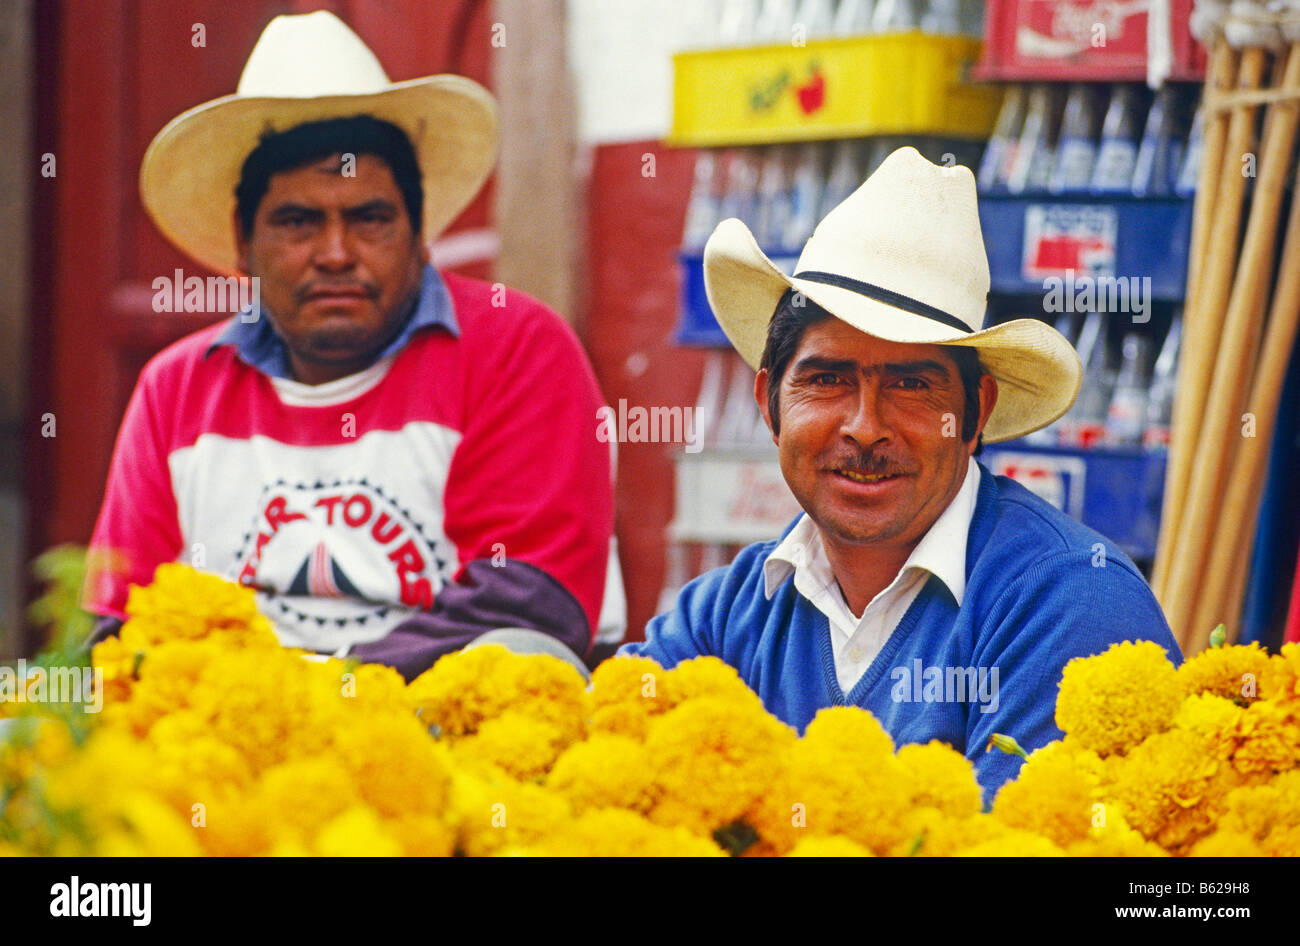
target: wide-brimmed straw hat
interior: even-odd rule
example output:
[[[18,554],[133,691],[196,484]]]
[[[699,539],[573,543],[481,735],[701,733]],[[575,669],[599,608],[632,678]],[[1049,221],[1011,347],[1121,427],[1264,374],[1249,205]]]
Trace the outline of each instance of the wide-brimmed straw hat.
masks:
[[[1064,414],[1080,391],[1082,372],[1079,357],[1068,341],[1052,327],[1036,319],[1019,319],[984,329],[990,274],[978,216],[974,175],[965,166],[941,167],[930,163],[912,147],[895,150],[865,182],[819,224],[805,246],[792,277],[787,277],[760,249],[749,229],[739,219],[722,220],[706,244],[704,256],[705,284],[710,305],[728,338],[750,366],[758,369],[771,317],[784,292],[792,289],[863,333],[894,342],[968,346],[977,350],[981,366],[999,381],[998,401],[983,431],[985,442],[1008,440],[1041,428]]]
[[[401,127],[412,140],[424,182],[423,237],[430,241],[466,207],[483,184],[495,160],[497,148],[496,105],[489,92],[471,79],[454,75],[439,75],[391,83],[371,49],[333,13],[321,11],[309,14],[277,16],[267,25],[243,69],[236,92],[190,109],[167,124],[150,143],[140,169],[140,190],[144,205],[162,232],[190,257],[217,271],[234,272],[237,258],[233,229],[234,191],[244,161],[267,131],[282,132],[305,122],[367,114]]]

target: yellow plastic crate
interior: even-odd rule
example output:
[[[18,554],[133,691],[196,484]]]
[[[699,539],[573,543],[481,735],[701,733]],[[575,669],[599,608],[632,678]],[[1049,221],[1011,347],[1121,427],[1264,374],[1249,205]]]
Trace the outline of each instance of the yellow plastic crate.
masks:
[[[852,137],[877,134],[914,134],[978,139],[990,136],[1003,95],[1001,87],[974,84],[968,79],[982,47],[980,41],[964,37],[935,36],[912,32],[812,41],[801,47],[787,44],[687,52],[674,55],[674,112],[669,144],[704,147]]]

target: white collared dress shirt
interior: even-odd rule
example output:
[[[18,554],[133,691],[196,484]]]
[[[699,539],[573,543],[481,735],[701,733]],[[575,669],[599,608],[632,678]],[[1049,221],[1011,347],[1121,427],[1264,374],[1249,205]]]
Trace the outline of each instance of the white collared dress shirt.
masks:
[[[919,542],[891,583],[871,600],[861,616],[855,616],[847,604],[834,575],[818,530],[806,513],[764,562],[765,593],[768,599],[793,571],[795,588],[828,618],[833,657],[841,691],[848,693],[877,656],[931,575],[944,582],[960,608],[965,590],[967,538],[976,503],[981,475],[978,464],[971,458],[963,483],[955,497]]]

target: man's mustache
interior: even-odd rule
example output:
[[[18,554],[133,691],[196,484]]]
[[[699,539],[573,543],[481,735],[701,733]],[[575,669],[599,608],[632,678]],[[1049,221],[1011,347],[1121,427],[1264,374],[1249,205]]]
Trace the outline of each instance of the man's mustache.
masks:
[[[878,452],[862,453],[836,453],[823,461],[821,465],[823,469],[852,472],[859,475],[876,476],[903,475],[909,472],[908,466],[899,459]]]
[[[357,293],[372,297],[376,296],[378,292],[377,287],[372,284],[361,282],[345,282],[339,283],[323,281],[310,282],[296,291],[295,296],[298,301],[303,301],[315,294],[328,293]]]

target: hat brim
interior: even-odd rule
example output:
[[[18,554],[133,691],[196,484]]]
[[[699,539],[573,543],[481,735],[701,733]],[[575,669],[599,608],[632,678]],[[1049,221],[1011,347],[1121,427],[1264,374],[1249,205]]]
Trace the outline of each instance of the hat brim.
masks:
[[[1036,319],[1018,319],[970,334],[839,287],[787,277],[761,250],[747,227],[734,217],[720,223],[704,248],[705,290],[717,321],[737,351],[751,367],[758,369],[766,341],[768,326],[778,301],[786,289],[794,289],[838,318],[867,334],[893,342],[965,346],[977,349],[982,367],[998,381],[998,400],[983,432],[985,442],[1009,441],[1045,426],[1062,416],[1076,399],[1082,380],[1082,366],[1073,346],[1054,328]]]
[[[304,122],[364,114],[388,121],[408,132],[424,178],[423,237],[429,243],[467,206],[484,183],[497,157],[497,109],[490,93],[475,81],[455,75],[440,75],[397,83],[373,94],[310,98],[224,97],[196,106],[169,122],[152,141],[142,160],[139,185],[143,204],[163,234],[193,259],[218,272],[236,272],[237,252],[233,229],[234,191],[244,161],[266,132],[286,130]]]

